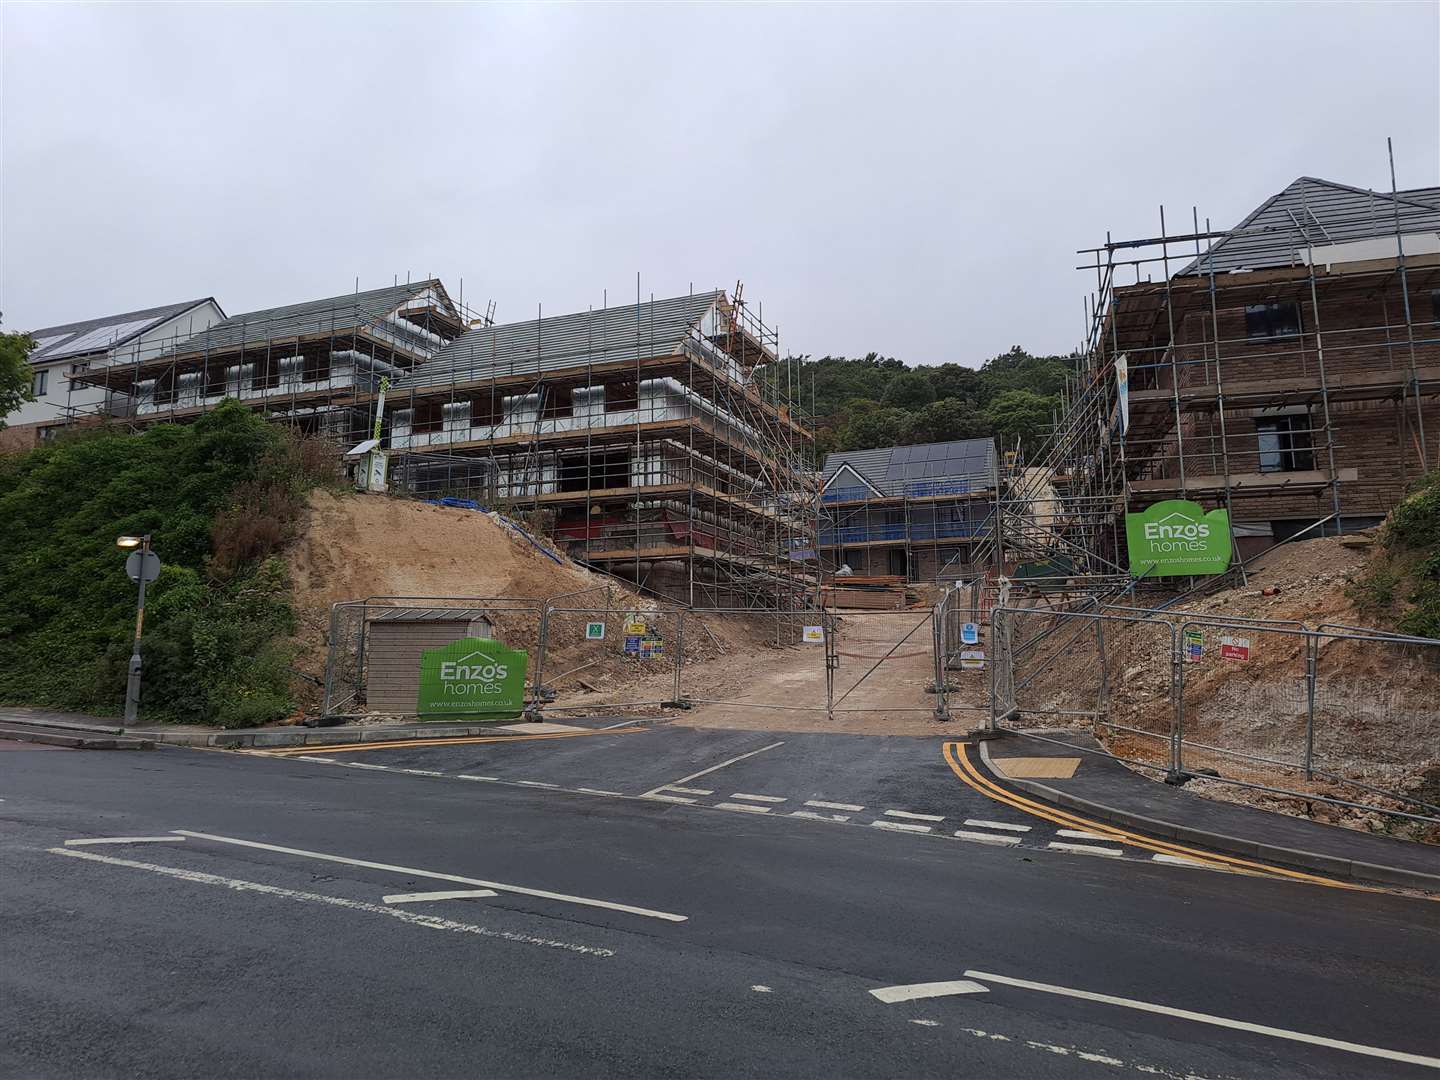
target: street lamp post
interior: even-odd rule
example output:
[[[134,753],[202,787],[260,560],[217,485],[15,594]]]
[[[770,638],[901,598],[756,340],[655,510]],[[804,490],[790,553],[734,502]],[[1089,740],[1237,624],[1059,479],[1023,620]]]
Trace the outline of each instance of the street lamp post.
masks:
[[[133,726],[137,718],[142,672],[141,646],[146,588],[147,583],[155,579],[159,572],[159,560],[150,549],[151,535],[146,534],[142,536],[122,536],[116,539],[117,546],[123,549],[134,549],[126,565],[127,573],[138,582],[138,600],[132,651],[128,667],[124,720],[125,727]]]

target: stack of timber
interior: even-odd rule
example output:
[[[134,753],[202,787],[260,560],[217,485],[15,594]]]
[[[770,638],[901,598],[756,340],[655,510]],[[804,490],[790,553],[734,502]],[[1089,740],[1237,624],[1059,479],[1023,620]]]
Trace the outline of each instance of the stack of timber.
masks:
[[[879,575],[869,576],[851,575],[831,577],[822,586],[822,604],[828,608],[844,608],[874,610],[904,610],[910,597],[903,575]]]

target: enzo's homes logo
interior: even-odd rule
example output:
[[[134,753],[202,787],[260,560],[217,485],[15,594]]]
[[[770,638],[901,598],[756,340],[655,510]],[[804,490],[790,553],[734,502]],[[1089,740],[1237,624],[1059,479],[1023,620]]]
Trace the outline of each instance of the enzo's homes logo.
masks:
[[[508,666],[483,652],[477,651],[453,661],[444,661],[440,664],[439,671],[442,693],[450,695],[498,694],[504,691],[499,681],[508,678]]]
[[[1194,519],[1176,510],[1157,521],[1144,523],[1143,534],[1153,553],[1181,552],[1186,553],[1204,552],[1212,531],[1209,522]]]

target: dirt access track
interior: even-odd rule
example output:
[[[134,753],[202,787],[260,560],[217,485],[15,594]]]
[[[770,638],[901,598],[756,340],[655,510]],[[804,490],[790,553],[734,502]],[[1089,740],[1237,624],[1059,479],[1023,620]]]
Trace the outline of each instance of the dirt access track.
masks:
[[[694,704],[682,719],[686,726],[753,730],[915,736],[952,734],[980,715],[986,689],[985,672],[952,673],[952,683],[962,686],[949,700],[956,719],[946,722],[934,720],[935,697],[926,691],[934,681],[930,612],[924,608],[895,612],[840,612],[836,646],[839,664],[834,674],[835,717],[826,718],[826,649],[820,644],[755,649],[681,667],[681,696]],[[673,687],[674,668],[667,664],[662,672],[632,680],[622,689],[598,695],[561,695],[554,708],[592,708],[609,703],[669,697]],[[960,705],[974,705],[974,711],[961,711]]]

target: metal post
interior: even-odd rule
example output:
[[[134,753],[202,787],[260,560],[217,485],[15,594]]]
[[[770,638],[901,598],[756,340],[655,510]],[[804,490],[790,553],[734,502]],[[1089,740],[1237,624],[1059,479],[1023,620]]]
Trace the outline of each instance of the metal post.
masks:
[[[540,616],[537,639],[536,661],[533,676],[534,706],[531,718],[538,721],[540,717],[539,710],[544,703],[543,683],[544,665],[548,642],[548,622],[552,609],[547,602],[540,609]]]
[[[1170,627],[1171,638],[1172,694],[1172,720],[1171,747],[1168,780],[1178,782],[1182,776],[1183,708],[1183,643],[1184,627],[1176,627],[1173,623]]]
[[[139,577],[138,599],[132,653],[129,663],[124,714],[124,726],[128,728],[134,725],[137,719],[142,673],[141,641],[143,626],[146,586],[144,556],[150,552],[151,534],[144,534],[140,549],[142,562]]]
[[[1307,780],[1313,779],[1313,765],[1314,743],[1316,684],[1318,650],[1318,638],[1311,637],[1307,639],[1306,659],[1307,669],[1306,680],[1307,702],[1307,713],[1305,759],[1305,775]]]
[[[682,608],[677,615],[675,642],[676,646],[676,654],[673,679],[672,702],[678,703],[681,699],[682,668],[684,656],[684,626],[685,612]]]
[[[1109,695],[1107,657],[1103,627],[1104,620],[1097,610],[1095,621],[1097,649],[1100,668],[1100,675],[1099,698],[1097,705],[1097,712],[1099,717],[1108,717],[1108,709]]]

